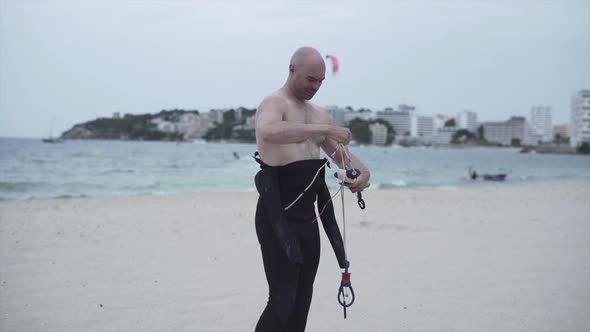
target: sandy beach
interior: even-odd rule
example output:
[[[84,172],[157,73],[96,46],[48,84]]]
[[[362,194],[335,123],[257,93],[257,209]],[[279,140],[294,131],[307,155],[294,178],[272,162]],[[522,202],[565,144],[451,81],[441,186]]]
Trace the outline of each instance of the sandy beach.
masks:
[[[322,254],[307,331],[589,331],[590,325],[590,182],[558,182],[554,183],[516,186],[499,184],[492,187],[378,191],[369,189],[364,195],[368,209],[360,211],[353,195],[346,193],[347,244],[351,263],[352,283],[357,297],[345,320],[336,299],[341,273],[326,236],[322,234]],[[0,331],[252,331],[267,299],[267,288],[254,227],[256,192],[241,193],[196,193],[171,195],[0,202]],[[335,210],[341,223],[341,205],[338,198]]]

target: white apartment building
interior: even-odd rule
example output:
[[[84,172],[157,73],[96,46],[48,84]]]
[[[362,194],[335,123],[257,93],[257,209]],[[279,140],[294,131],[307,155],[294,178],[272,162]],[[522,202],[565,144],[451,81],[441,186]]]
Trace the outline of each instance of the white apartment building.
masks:
[[[432,139],[434,131],[434,122],[432,117],[418,115],[413,112],[414,108],[412,106],[404,105],[399,106],[405,110],[396,111],[390,108],[377,112],[377,117],[386,121],[392,125],[397,136],[407,136],[415,138],[420,138],[424,141],[429,141]]]
[[[345,114],[350,111],[347,109],[339,107],[335,105],[330,105],[325,107],[326,111],[332,116],[334,125],[339,126],[345,126],[346,124],[345,118]]]
[[[374,123],[369,125],[370,130],[372,134],[372,139],[371,143],[377,145],[382,145],[386,144],[387,140],[387,128],[384,124],[380,123]]]
[[[183,134],[184,139],[200,139],[206,133],[209,128],[209,119],[207,116],[203,116],[199,114],[191,113],[185,113],[180,116],[179,121],[177,125],[177,129],[179,133]]]
[[[530,135],[530,128],[525,118],[514,116],[507,121],[503,122],[483,122],[484,134],[484,138],[489,142],[510,146],[513,139],[518,139],[522,145],[529,145],[533,144]]]
[[[463,110],[457,114],[456,122],[456,126],[460,129],[465,129],[473,133],[477,133],[478,125],[477,113],[467,110]]]
[[[363,120],[368,121],[372,119],[372,113],[370,112],[357,112],[346,109],[345,108],[344,119],[344,125],[348,125],[353,119],[359,118]]]
[[[159,118],[152,119],[151,122],[152,123],[156,125],[158,131],[164,132],[167,133],[174,133],[178,131],[177,124],[176,122],[167,121],[162,119],[163,118],[157,117]]]
[[[436,114],[433,118],[433,123],[434,129],[435,131],[441,128],[444,128],[447,121],[452,119],[452,118],[446,115],[440,114]]]
[[[565,125],[554,125],[553,130],[553,135],[559,135],[563,138],[571,137],[570,136],[570,129],[568,124],[563,124]]]
[[[435,130],[432,140],[432,144],[438,146],[449,146],[451,142],[453,136],[457,130],[455,127],[442,127]]]
[[[434,133],[434,122],[432,117],[428,116],[423,116],[415,115],[412,119],[412,123],[415,123],[415,130],[412,129],[411,136],[415,137],[419,137],[426,141],[431,141]]]
[[[200,138],[205,134],[209,127],[209,120],[208,116],[203,116],[199,114],[191,113],[184,113],[179,116],[177,120],[173,121],[167,121],[160,117],[153,119],[151,122],[155,124],[159,131],[167,133],[179,133],[183,135],[184,139],[191,139]]]
[[[531,129],[531,135],[535,141],[549,142],[553,139],[552,116],[551,111],[551,107],[547,106],[535,106],[531,108],[531,119],[530,123]]]
[[[576,147],[580,146],[584,142],[590,142],[590,90],[580,90],[573,95],[571,101],[571,122],[570,126],[571,134],[570,142],[571,146]]]
[[[223,123],[223,114],[225,110],[209,110],[211,111],[207,112],[207,116],[210,124],[211,124],[212,127],[214,123],[219,123],[219,124]]]
[[[412,127],[411,120],[413,113],[406,111],[396,111],[390,108],[382,111],[377,111],[376,117],[384,120],[391,124],[396,134],[396,136],[411,135]]]

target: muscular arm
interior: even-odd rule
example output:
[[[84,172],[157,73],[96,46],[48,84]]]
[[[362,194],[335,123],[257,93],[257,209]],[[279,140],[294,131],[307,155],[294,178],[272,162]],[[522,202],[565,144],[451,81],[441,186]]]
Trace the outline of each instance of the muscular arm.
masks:
[[[284,117],[287,108],[286,101],[276,96],[270,96],[263,101],[256,112],[256,120],[255,124],[257,141],[260,141],[273,144],[281,144],[300,143],[310,139],[323,137],[330,138],[345,145],[349,143],[351,137],[351,133],[349,129],[336,126],[326,122],[314,123],[304,123],[293,121],[286,121]]]
[[[328,136],[331,132],[331,126],[323,124],[310,124],[298,123],[284,120],[284,114],[286,107],[285,102],[275,97],[267,97],[261,104],[257,110],[255,122],[256,134],[262,141],[275,144],[282,144],[299,143],[318,136]]]

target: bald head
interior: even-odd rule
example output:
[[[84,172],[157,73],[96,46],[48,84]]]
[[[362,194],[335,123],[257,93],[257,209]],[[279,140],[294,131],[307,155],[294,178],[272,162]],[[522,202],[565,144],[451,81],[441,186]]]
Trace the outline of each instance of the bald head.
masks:
[[[315,64],[324,63],[322,55],[315,49],[311,47],[302,47],[297,49],[291,58],[290,65],[292,65],[296,68],[300,67],[306,64]]]
[[[309,100],[312,98],[319,89],[325,77],[325,63],[321,54],[316,49],[309,47],[301,47],[295,51],[291,59],[289,67],[289,74],[285,87],[292,96],[302,101]]]

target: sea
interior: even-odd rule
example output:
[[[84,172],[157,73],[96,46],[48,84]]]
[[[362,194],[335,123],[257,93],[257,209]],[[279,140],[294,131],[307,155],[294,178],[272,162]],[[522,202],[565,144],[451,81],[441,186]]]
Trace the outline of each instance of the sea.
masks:
[[[254,176],[260,167],[252,157],[256,150],[255,144],[223,143],[86,140],[68,140],[63,143],[44,143],[40,139],[0,138],[0,200],[63,199],[82,197],[153,195],[173,193],[200,192],[255,191]],[[452,190],[476,186],[501,186],[569,180],[590,180],[590,156],[579,155],[521,153],[515,148],[435,148],[417,147],[407,148],[396,146],[351,146],[351,151],[361,159],[371,170],[370,190],[404,190],[410,188],[430,188],[440,190]],[[508,174],[504,182],[469,180],[468,171],[470,167],[480,174]],[[338,180],[331,175],[338,168],[333,164],[326,174],[329,187],[338,188]]]

